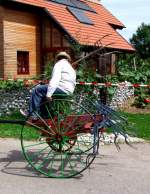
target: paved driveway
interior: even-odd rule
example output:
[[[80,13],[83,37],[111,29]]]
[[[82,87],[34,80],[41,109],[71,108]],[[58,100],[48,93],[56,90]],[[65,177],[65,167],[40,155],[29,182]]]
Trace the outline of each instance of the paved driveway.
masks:
[[[119,153],[113,145],[109,146],[101,146],[100,151],[101,155],[99,155],[91,166],[91,169],[85,171],[82,176],[70,179],[52,179],[39,177],[32,168],[29,167],[23,157],[21,151],[20,143],[18,140],[8,139],[0,139],[0,194],[150,194],[150,144],[146,143],[142,144],[136,144],[137,150],[132,149],[126,145],[121,145],[122,150]]]

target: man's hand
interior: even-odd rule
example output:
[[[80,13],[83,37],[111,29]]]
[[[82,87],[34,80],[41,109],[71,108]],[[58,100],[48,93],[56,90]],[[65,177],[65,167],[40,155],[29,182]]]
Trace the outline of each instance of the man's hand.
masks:
[[[52,97],[46,97],[48,101],[52,101]]]

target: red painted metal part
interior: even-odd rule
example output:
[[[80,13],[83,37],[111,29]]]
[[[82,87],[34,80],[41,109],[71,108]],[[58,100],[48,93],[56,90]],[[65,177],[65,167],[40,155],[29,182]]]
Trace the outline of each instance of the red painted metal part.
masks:
[[[53,120],[49,119],[45,120],[45,121],[50,128],[50,129],[43,130],[45,131],[41,133],[44,135],[49,136],[50,136],[49,131],[50,130],[54,132],[55,133],[54,135],[59,138],[60,135],[66,136],[70,138],[73,138],[77,136],[77,134],[84,133],[91,133],[91,130],[95,122],[98,122],[102,120],[102,119],[101,115],[96,115],[94,119],[90,116],[92,115],[84,114],[86,115],[70,115],[68,116],[63,120],[59,122],[57,117],[54,117]],[[38,120],[34,122],[34,125],[38,125],[39,127],[43,127],[45,126],[43,122],[43,121]],[[63,134],[59,134],[59,133],[57,130],[58,127],[66,130]],[[106,130],[102,128],[103,129],[99,129],[99,132],[102,132]],[[75,130],[76,129],[78,130]],[[46,131],[47,130],[47,133]]]

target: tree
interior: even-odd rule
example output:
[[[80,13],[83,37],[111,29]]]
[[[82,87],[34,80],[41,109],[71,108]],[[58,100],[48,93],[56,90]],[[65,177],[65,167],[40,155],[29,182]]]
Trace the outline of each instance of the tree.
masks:
[[[133,35],[131,39],[130,40],[131,44],[132,43],[136,50],[138,55],[141,59],[149,59],[150,57],[150,24],[146,24],[142,23],[140,27],[138,27],[136,33],[134,34]]]

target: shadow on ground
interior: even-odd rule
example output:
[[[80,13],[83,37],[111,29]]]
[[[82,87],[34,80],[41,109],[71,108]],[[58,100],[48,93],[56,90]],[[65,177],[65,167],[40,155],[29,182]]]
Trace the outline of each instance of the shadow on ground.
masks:
[[[0,164],[2,164],[1,172],[3,173],[15,175],[21,176],[34,177],[38,177],[43,178],[40,174],[33,169],[25,160],[23,155],[21,151],[15,150],[13,150],[8,153],[9,154],[4,153],[0,153],[1,156],[2,154],[2,157],[0,157]]]
[[[0,152],[1,157],[0,158],[0,166],[2,166],[1,168],[1,172],[7,174],[21,176],[29,177],[42,178],[48,178],[38,172],[31,167],[30,164],[28,164],[23,155],[21,151],[16,150],[12,150],[11,152],[10,150],[8,154]],[[84,176],[81,174],[72,178],[76,179],[80,179]]]

